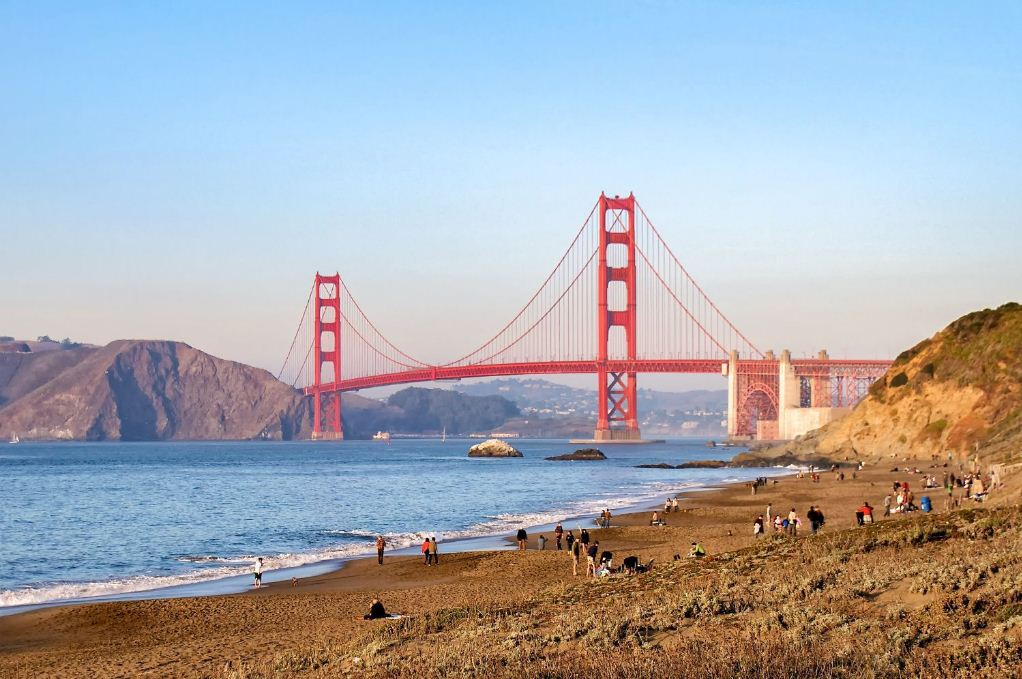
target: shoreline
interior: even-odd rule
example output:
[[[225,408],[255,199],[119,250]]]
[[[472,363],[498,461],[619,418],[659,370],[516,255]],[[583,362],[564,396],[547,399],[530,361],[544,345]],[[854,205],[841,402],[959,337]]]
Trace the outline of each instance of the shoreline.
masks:
[[[252,590],[251,564],[246,563],[244,572],[149,588],[12,605],[0,607],[0,619],[58,607],[95,605],[106,603],[223,596],[244,594]],[[654,492],[643,498],[614,509],[622,516],[651,510],[663,502],[653,497],[676,497],[681,501],[686,494],[720,490],[736,484],[746,484],[750,479],[764,475],[779,478],[795,472],[789,467],[751,468],[733,468],[738,479],[733,481],[681,482],[672,490]],[[272,584],[336,573],[355,562],[376,559],[371,542],[366,542],[366,549],[346,556],[320,559],[297,565],[264,571],[264,590]],[[501,529],[493,533],[455,537],[438,543],[449,553],[505,551],[516,529]],[[556,521],[522,526],[532,535],[552,531],[554,524],[572,522],[574,532],[583,527],[595,530],[595,514],[569,514]],[[388,557],[418,556],[419,544],[409,544],[385,552]],[[117,579],[85,583],[67,583],[71,585],[101,585]],[[554,514],[555,510],[541,510],[535,513]],[[186,572],[182,574],[170,577],[187,577]],[[739,478],[753,472],[747,479]],[[202,571],[191,571],[197,576]]]
[[[567,551],[557,551],[551,538],[544,552],[535,548],[538,531],[530,531],[530,550],[440,551],[440,564],[426,567],[418,555],[389,555],[381,567],[371,557],[348,561],[342,569],[303,578],[295,583],[277,582],[239,594],[168,599],[152,599],[53,606],[0,618],[0,674],[7,676],[133,676],[148,672],[181,676],[224,676],[224,668],[270,668],[288,653],[305,653],[311,647],[339,647],[363,637],[387,622],[365,622],[361,618],[373,596],[379,596],[390,611],[425,619],[448,612],[509,607],[523,609],[558,600],[569,588],[628,588],[650,577],[618,575],[596,579],[573,576]],[[841,482],[835,474],[823,473],[820,483],[788,473],[752,495],[746,480],[680,492],[680,511],[668,514],[668,526],[650,527],[647,510],[616,514],[612,528],[590,530],[590,535],[614,555],[615,566],[631,554],[645,563],[654,560],[653,575],[672,572],[675,555],[684,561],[690,542],[697,541],[707,549],[711,565],[717,555],[764,544],[753,537],[750,522],[772,502],[775,514],[795,507],[803,518],[810,503],[822,505],[828,520],[823,535],[854,526],[854,510],[865,498],[879,508],[892,480],[918,478],[884,468],[871,467]]]

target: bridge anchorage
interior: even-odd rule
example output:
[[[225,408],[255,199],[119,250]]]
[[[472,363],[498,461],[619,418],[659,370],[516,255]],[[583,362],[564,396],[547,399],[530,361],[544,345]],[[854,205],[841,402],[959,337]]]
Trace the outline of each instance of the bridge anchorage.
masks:
[[[325,275],[317,273],[294,338],[278,377],[312,397],[314,439],[343,439],[342,392],[381,386],[484,377],[565,374],[596,374],[598,391],[594,440],[603,443],[641,441],[636,375],[643,373],[702,373],[726,376],[728,387],[728,435],[734,439],[787,439],[821,425],[855,405],[889,366],[891,361],[830,359],[824,351],[814,359],[792,359],[788,353],[761,352],[716,306],[673,253],[633,195],[609,197],[602,193],[559,262],[526,304],[505,326],[480,347],[448,363],[430,363],[414,358],[391,343],[368,318],[339,274]]]

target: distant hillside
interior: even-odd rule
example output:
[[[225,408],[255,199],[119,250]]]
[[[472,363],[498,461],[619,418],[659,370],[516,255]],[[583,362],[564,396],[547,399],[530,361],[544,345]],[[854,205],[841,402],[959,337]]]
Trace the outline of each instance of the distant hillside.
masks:
[[[0,351],[0,407],[18,399],[51,380],[64,371],[78,363],[98,349],[92,348],[80,347],[64,351],[25,352],[18,347],[13,351]],[[29,349],[28,343],[18,343]]]
[[[477,396],[500,395],[513,401],[522,409],[566,409],[570,408],[592,414],[595,408],[596,390],[572,387],[537,378],[509,378],[469,384],[459,384],[453,388],[463,393]],[[727,389],[713,390],[695,390],[680,392],[666,392],[639,388],[638,397],[642,411],[659,410],[667,411],[672,410],[680,411],[707,410],[723,411],[727,407]]]
[[[133,440],[294,438],[307,430],[307,405],[300,395],[265,371],[214,357],[179,342],[120,340],[98,349],[79,349],[35,355],[13,369],[7,390],[13,400],[0,410],[0,437],[16,432],[24,439]]]
[[[445,429],[451,435],[488,432],[520,414],[516,405],[505,398],[498,396],[475,397],[449,390],[410,387],[391,395],[386,402],[378,407],[362,408],[346,417],[346,434],[352,438],[367,438],[379,430],[395,433],[440,433]],[[345,395],[345,412],[347,412],[349,396]]]
[[[209,355],[180,342],[121,340],[100,348],[85,346],[27,353],[19,347],[0,353],[0,438],[5,439],[15,432],[23,439],[53,440],[302,439],[311,435],[311,407],[307,398],[266,371]],[[447,390],[410,388],[392,395],[386,403],[351,394],[343,395],[344,428],[347,439],[370,438],[378,429],[400,433],[438,433],[446,427],[450,434],[488,431],[519,415],[518,407],[502,397],[473,397]]]
[[[988,461],[1018,460],[1022,454],[1022,305],[1011,303],[994,310],[977,311],[960,318],[939,333],[901,354],[883,379],[874,384],[868,396],[849,415],[788,444],[739,456],[736,461],[770,460],[883,458],[900,459],[929,459],[933,454],[945,459],[949,452],[959,460],[975,454]]]

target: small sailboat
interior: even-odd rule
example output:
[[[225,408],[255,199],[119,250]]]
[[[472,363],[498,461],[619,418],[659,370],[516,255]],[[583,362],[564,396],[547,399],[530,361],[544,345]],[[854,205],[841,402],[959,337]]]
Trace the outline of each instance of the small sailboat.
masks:
[[[9,442],[11,444],[16,444],[20,443],[20,439],[17,434],[17,432],[13,433]]]
[[[446,442],[446,427],[444,427],[442,433],[442,442]]]

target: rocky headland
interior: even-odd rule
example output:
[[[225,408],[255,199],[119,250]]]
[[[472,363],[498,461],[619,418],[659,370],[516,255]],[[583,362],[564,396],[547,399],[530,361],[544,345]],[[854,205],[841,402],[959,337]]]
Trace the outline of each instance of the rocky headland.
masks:
[[[1022,447],[1022,305],[1012,302],[995,309],[986,309],[963,316],[933,336],[899,355],[887,374],[872,386],[867,397],[847,416],[791,442],[741,453],[733,459],[736,465],[754,466],[855,460],[952,459],[960,461],[976,456],[987,462],[1017,461]]]

